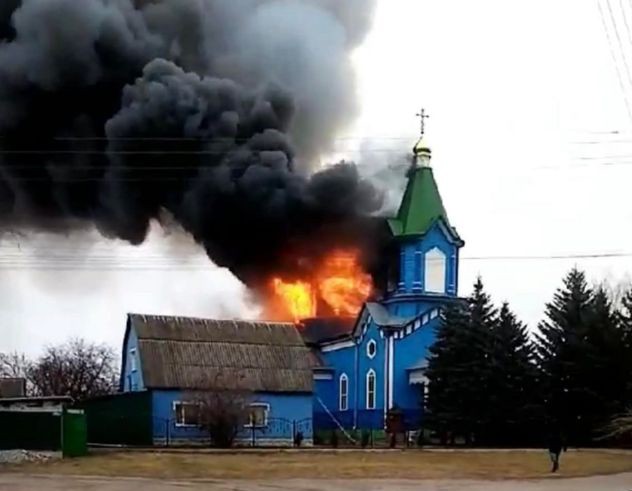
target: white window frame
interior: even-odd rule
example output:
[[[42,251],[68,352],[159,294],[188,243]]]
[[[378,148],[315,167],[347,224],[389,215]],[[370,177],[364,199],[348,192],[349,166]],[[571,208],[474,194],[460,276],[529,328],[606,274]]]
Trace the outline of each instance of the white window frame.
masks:
[[[199,420],[197,424],[189,424],[182,422],[178,421],[179,414],[177,408],[178,405],[182,405],[186,408],[186,406],[195,406],[200,407],[199,403],[188,401],[174,401],[172,405],[175,417],[175,427],[180,428],[186,428],[199,427]],[[186,410],[185,410],[184,414],[186,414]],[[199,412],[198,414],[198,420],[199,418]],[[186,416],[184,419],[186,420]]]
[[[368,341],[366,349],[367,357],[370,359],[374,359],[377,354],[377,342],[373,339],[372,339]],[[372,355],[371,356],[370,350],[370,346],[374,346],[374,351]]]
[[[447,255],[438,247],[433,247],[424,254],[424,291],[428,293],[445,294],[447,286]],[[439,274],[442,277],[439,279]]]
[[[269,420],[270,404],[266,403],[257,402],[249,404],[249,408],[260,407],[264,407],[264,421],[263,425],[255,425],[254,423],[250,422],[244,425],[245,428],[267,428],[268,426]]]
[[[347,411],[349,407],[348,401],[349,385],[349,380],[347,375],[344,372],[339,379],[339,411]],[[343,381],[344,383],[344,389],[345,389],[343,394]]]
[[[134,373],[135,372],[137,371],[136,348],[132,348],[129,350],[130,364],[130,372]]]
[[[367,372],[366,379],[366,410],[372,410],[376,409],[377,389],[377,380],[376,373],[372,368]],[[371,378],[373,381],[373,389],[371,392],[369,387]],[[372,401],[370,396],[372,392]]]

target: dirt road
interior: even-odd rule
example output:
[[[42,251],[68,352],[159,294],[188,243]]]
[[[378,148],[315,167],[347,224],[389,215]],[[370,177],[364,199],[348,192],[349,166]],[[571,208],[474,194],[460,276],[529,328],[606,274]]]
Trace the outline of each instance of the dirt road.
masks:
[[[237,480],[189,481],[171,481],[144,479],[125,479],[40,476],[34,476],[11,474],[0,475],[0,491],[38,491],[43,489],[51,491],[200,491],[318,491],[450,491],[632,491],[632,473],[616,475],[573,479],[553,479],[533,481],[502,481],[498,482],[482,481],[419,481],[385,480],[263,480],[241,481]]]

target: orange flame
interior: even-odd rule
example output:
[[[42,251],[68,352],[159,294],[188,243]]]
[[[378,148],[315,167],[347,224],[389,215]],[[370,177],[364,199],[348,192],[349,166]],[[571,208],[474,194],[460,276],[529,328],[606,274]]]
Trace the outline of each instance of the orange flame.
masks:
[[[298,321],[305,318],[314,317],[317,313],[318,300],[322,300],[337,316],[355,316],[360,310],[364,302],[372,292],[372,277],[364,271],[360,263],[360,254],[358,250],[336,249],[327,255],[316,268],[311,278],[293,281],[285,281],[280,277],[275,277],[270,281],[273,298],[269,299],[268,314],[276,320],[289,320]]]
[[[372,281],[370,275],[364,272],[359,262],[358,251],[335,250],[325,258],[322,267],[317,274],[316,279],[321,298],[333,309],[336,316],[355,316],[360,310],[363,303],[372,292]]]
[[[285,282],[279,278],[273,278],[272,285],[274,292],[281,301],[285,309],[295,322],[303,318],[313,317],[315,314],[315,303],[312,287],[309,283],[303,281],[289,282]]]

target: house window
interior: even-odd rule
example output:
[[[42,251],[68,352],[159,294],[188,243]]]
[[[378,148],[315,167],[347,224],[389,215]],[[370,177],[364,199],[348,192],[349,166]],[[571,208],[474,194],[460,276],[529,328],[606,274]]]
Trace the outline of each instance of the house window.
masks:
[[[263,428],[268,426],[268,416],[270,408],[269,404],[263,403],[252,403],[249,407],[249,423],[245,426],[252,428]]]
[[[137,349],[133,348],[129,350],[130,364],[130,370],[131,372],[135,372],[137,371],[136,350]]]
[[[367,344],[367,356],[371,359],[372,359],[376,356],[377,350],[377,344],[375,340],[370,340]]]
[[[446,256],[440,249],[435,247],[426,253],[425,258],[425,269],[424,288],[426,292],[443,294],[446,290]]]
[[[366,378],[366,408],[370,410],[375,409],[376,405],[376,373],[372,369],[368,371]]]
[[[200,418],[200,409],[198,404],[193,402],[174,402],[175,422],[176,427],[186,427],[199,426]]]
[[[346,374],[342,374],[340,377],[339,386],[339,411],[346,411],[348,408],[348,378]]]

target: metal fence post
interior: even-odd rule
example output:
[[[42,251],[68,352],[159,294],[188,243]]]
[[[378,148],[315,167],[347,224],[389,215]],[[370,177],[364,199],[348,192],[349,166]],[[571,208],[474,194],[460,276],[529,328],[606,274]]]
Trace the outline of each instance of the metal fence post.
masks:
[[[253,423],[251,426],[251,437],[252,447],[255,447],[256,445],[256,431],[255,426]]]

